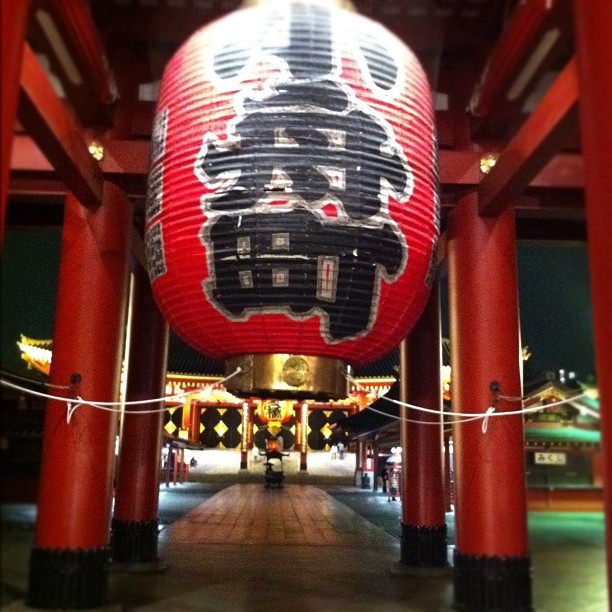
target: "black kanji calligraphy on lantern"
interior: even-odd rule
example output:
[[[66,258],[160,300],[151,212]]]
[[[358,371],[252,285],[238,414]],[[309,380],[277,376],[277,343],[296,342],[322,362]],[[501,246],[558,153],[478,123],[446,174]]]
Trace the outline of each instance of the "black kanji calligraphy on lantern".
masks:
[[[380,214],[386,190],[404,201],[412,190],[412,173],[386,122],[359,103],[340,84],[328,79],[318,81],[302,83],[283,82],[275,86],[275,90],[262,100],[246,99],[242,104],[246,115],[236,122],[224,141],[212,136],[207,137],[196,164],[196,173],[207,186],[217,186],[224,177],[231,177],[204,198],[204,209],[227,212],[250,208],[283,197],[296,205],[312,207],[321,206],[330,200],[351,219],[366,219]]]
[[[213,255],[213,264],[206,287],[211,299],[231,317],[237,319],[255,311],[282,312],[295,316],[312,316],[321,310],[326,316],[322,329],[332,342],[357,336],[366,332],[377,306],[378,284],[381,274],[389,278],[397,272],[402,262],[402,243],[396,232],[388,225],[378,228],[323,223],[320,217],[306,209],[285,212],[239,216],[220,216],[211,224],[206,240]],[[342,316],[347,307],[351,309],[351,317]]]
[[[241,10],[197,32],[172,58],[161,84],[150,182],[146,233],[154,295],[173,328],[184,340],[211,356],[233,360],[243,355],[297,355],[323,357],[355,364],[367,363],[387,352],[405,336],[423,308],[432,279],[435,246],[439,230],[435,134],[429,84],[412,51],[381,26],[357,14],[322,5],[290,1]]]

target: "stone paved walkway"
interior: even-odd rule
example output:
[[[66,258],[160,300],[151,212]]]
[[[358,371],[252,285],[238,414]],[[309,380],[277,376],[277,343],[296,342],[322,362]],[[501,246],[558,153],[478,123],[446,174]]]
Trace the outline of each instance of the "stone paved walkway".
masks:
[[[322,545],[375,547],[397,545],[397,540],[360,516],[353,510],[342,504],[318,487],[289,484],[280,489],[266,489],[260,484],[237,484],[226,488],[170,526],[162,539],[169,544],[237,544],[244,545],[264,543],[270,545]]]
[[[159,553],[167,569],[161,573],[140,573],[110,572],[109,591],[113,611],[166,612],[181,610],[232,612],[379,612],[435,612],[448,609],[452,599],[451,576],[419,577],[392,574],[390,570],[399,558],[399,536],[400,503],[388,503],[385,495],[342,485],[287,484],[282,490],[265,490],[262,476],[253,474],[254,480],[248,483],[227,475],[225,484],[192,482],[160,490],[160,521]],[[606,598],[603,520],[602,513],[529,513],[529,525],[533,567],[534,611],[539,612],[605,612]],[[2,506],[2,610],[23,611],[29,554],[32,543],[35,509],[33,505]],[[447,515],[451,540],[453,516]]]

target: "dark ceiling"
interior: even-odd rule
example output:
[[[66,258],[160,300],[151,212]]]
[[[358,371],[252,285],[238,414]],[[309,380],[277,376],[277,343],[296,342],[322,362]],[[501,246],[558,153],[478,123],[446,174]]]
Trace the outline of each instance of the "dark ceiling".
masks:
[[[442,153],[441,170],[443,212],[454,205],[457,198],[480,182],[475,155],[486,152],[498,155],[511,141],[573,55],[571,2],[518,2],[511,0],[363,0],[354,2],[357,11],[381,23],[407,43],[421,60],[435,93],[438,136]],[[240,6],[239,0],[90,0],[90,10],[93,23],[120,94],[114,103],[100,103],[101,87],[71,84],[38,19],[32,19],[28,36],[30,44],[65,91],[64,100],[93,139],[118,139],[131,144],[129,151],[118,143],[106,143],[107,159],[101,164],[106,177],[120,184],[142,212],[145,191],[148,144],[155,104],[155,83],[159,81],[168,60],[191,33]],[[536,180],[527,180],[515,196],[519,240],[585,240],[580,160],[577,152],[577,120],[573,115],[548,147],[568,154],[563,158],[548,151],[530,153],[550,161],[531,171]],[[65,184],[53,170],[24,160],[28,151],[22,151],[13,167],[8,224],[13,225],[61,225]],[[38,0],[33,11],[48,11],[61,26],[63,16],[57,13],[57,2]],[[487,96],[478,108],[473,107],[485,73]]]

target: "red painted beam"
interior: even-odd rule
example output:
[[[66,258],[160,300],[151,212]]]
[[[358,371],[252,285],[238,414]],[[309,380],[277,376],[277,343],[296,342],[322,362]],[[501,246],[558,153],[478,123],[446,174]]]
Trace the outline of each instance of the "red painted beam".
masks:
[[[105,153],[101,166],[104,174],[126,174],[139,175],[145,177],[148,175],[150,154],[150,140],[109,140],[103,142]]]
[[[15,135],[11,155],[11,172],[38,172],[40,173],[53,172],[53,167],[34,140],[30,136],[20,135]]]
[[[105,176],[123,185],[130,197],[144,197],[150,145],[146,140],[109,140],[104,143],[105,155],[99,166]],[[29,136],[17,135],[14,140],[11,161],[12,178],[8,189],[12,196],[27,192],[42,195],[50,184],[56,184],[56,173],[38,146]],[[474,152],[441,150],[440,155],[440,176],[443,193],[443,206],[447,208],[454,205],[456,189],[478,186],[483,177],[479,169],[479,161],[482,154]],[[555,156],[531,182],[529,187],[550,190],[550,195],[559,189],[582,190],[584,185],[583,179],[584,167],[581,155],[564,153]],[[533,194],[530,198],[519,198],[519,207],[536,208],[539,197]],[[576,208],[576,199],[571,197],[563,208]],[[51,193],[57,193],[57,187]],[[579,208],[583,209],[580,201]]]
[[[496,104],[502,96],[507,96],[510,89],[538,46],[547,45],[546,34],[552,32],[547,38],[554,38],[555,30],[552,18],[560,3],[552,3],[548,0],[528,0],[518,4],[514,10],[503,31],[478,82],[468,108],[475,116],[482,117],[489,115]],[[556,37],[561,35],[559,30]],[[551,45],[556,41],[550,40]]]
[[[604,499],[606,515],[606,542],[609,609],[612,604],[612,420],[610,410],[612,403],[612,326],[612,285],[610,281],[610,262],[612,258],[612,242],[609,237],[612,224],[612,208],[610,204],[610,194],[612,190],[612,149],[611,145],[612,123],[612,82],[610,78],[610,66],[612,62],[612,13],[609,2],[587,2],[574,0],[576,43],[581,102],[580,111],[582,144],[585,161],[585,183],[589,254],[597,378],[601,405],[601,429],[604,464]]]
[[[482,175],[479,170],[481,154],[469,151],[460,151],[440,150],[439,155],[440,181],[441,186],[471,186],[476,185],[480,182]]]
[[[105,56],[103,47],[99,37],[98,30],[91,17],[87,4],[84,0],[56,0],[49,5],[52,13],[58,17],[58,26],[66,36],[66,43],[74,52],[74,61],[81,66],[83,75],[91,84],[100,102],[104,104],[112,104],[117,98],[116,86]]]
[[[104,157],[100,164],[100,168],[105,175],[131,175],[135,177],[146,177],[149,169],[150,141],[146,140],[109,140],[101,142],[104,148]],[[480,181],[481,175],[479,169],[480,154],[466,151],[455,151],[441,150],[440,155],[440,163],[441,183],[453,185],[475,185]],[[16,136],[11,161],[11,171],[16,172],[50,172],[53,168],[41,150],[40,146],[28,136]]]
[[[582,189],[584,186],[584,163],[582,155],[576,154],[572,154],[560,153],[550,160],[530,184],[530,187],[549,187],[573,189]]]
[[[552,158],[576,133],[578,126],[578,91],[575,60],[571,60],[553,84],[536,109],[528,118],[500,156],[491,172],[481,181],[479,189],[479,213],[484,216],[497,216],[511,203],[513,198],[520,194],[540,172]]]
[[[95,207],[102,203],[104,175],[88,151],[83,131],[69,113],[63,102],[57,95],[30,47],[26,45],[24,49],[21,82],[21,95],[19,111],[19,117],[26,130],[30,133],[45,156],[80,202],[89,207]]]
[[[10,172],[10,156],[13,140],[19,96],[19,78],[21,67],[23,49],[29,17],[30,0],[9,0],[2,3],[1,20],[1,52],[2,97],[0,106],[1,116],[1,134],[2,144],[0,161],[1,165],[0,222],[0,247],[3,242],[9,176]]]
[[[122,184],[130,197],[144,197],[146,177],[148,171],[150,142],[143,140],[109,140],[103,142],[105,153],[104,158],[100,163],[100,167],[105,176]],[[22,193],[26,188],[33,194],[44,192],[45,186],[57,174],[38,146],[29,136],[15,135],[11,159],[11,170],[13,174],[9,188],[11,194]],[[448,208],[454,204],[453,190],[477,186],[484,177],[479,169],[479,161],[482,154],[474,152],[441,150],[439,155],[440,161],[440,177],[443,190],[443,206]],[[540,189],[565,189],[580,190],[584,187],[583,178],[584,169],[581,154],[563,154],[556,155],[531,182],[529,186]],[[534,208],[534,197],[528,207]],[[571,207],[575,207],[575,199],[571,199]]]

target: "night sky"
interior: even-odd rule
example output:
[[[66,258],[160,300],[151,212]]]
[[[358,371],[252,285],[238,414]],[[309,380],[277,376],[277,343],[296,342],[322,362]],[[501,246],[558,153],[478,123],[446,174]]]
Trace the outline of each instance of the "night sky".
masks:
[[[20,339],[21,334],[37,339],[48,339],[53,337],[53,326],[61,244],[61,230],[57,228],[32,229],[22,230],[7,228],[5,232],[1,272],[0,332],[1,336],[1,369],[28,375],[25,362],[21,358],[16,342]]]
[[[564,246],[520,244],[518,251],[518,264],[522,338],[523,346],[528,345],[532,355],[526,366],[525,381],[551,370],[563,369],[575,372],[578,379],[584,381],[595,374],[591,306],[587,247],[583,244]],[[5,236],[5,245],[2,260],[2,295],[0,312],[2,369],[27,374],[16,343],[22,333],[32,338],[48,339],[53,337],[54,304],[57,286],[61,233],[59,229],[21,229],[7,228]],[[448,336],[448,319],[444,299],[443,304],[443,332]],[[442,290],[443,296],[446,286],[443,282]]]
[[[532,372],[563,369],[576,372],[578,379],[582,381],[595,374],[594,346],[587,245],[556,247],[543,247],[523,244],[518,251],[519,294],[523,345],[528,345],[532,353],[529,365]]]
[[[517,268],[519,280],[519,300],[522,346],[528,347],[531,357],[524,365],[524,382],[548,372],[563,369],[567,372],[574,372],[578,380],[585,382],[595,376],[594,342],[592,322],[587,244],[555,245],[519,243],[517,254]],[[448,324],[447,278],[441,284],[443,335],[449,337]]]

